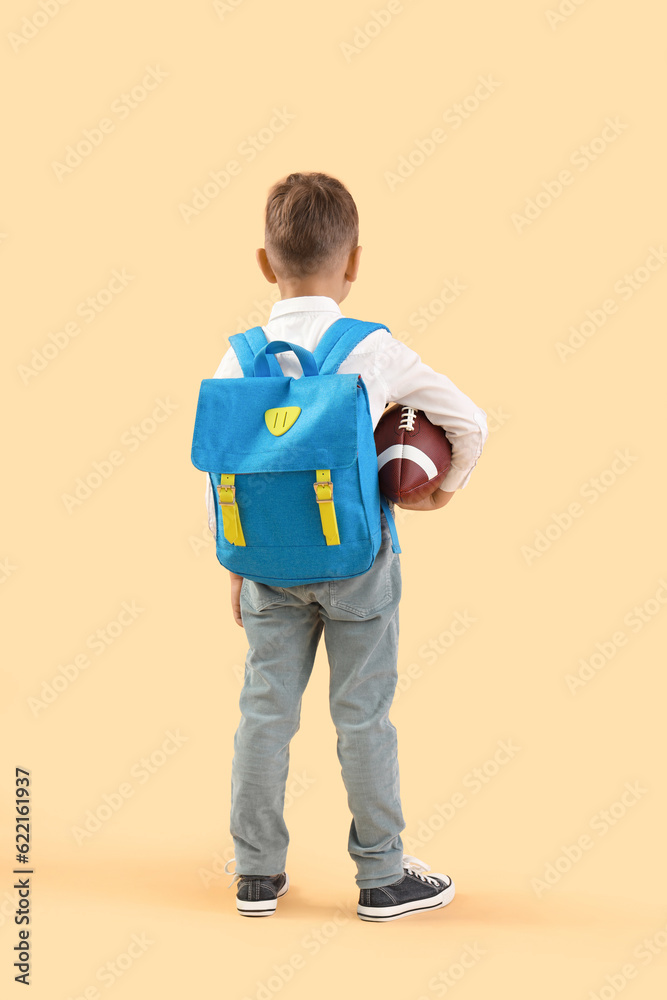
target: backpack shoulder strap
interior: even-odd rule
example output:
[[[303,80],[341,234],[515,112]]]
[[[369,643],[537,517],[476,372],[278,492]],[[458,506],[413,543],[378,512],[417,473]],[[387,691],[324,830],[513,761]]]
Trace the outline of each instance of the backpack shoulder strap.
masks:
[[[325,332],[313,353],[318,364],[320,374],[334,374],[348,355],[367,335],[378,329],[389,329],[384,324],[363,321],[346,317],[341,317],[332,324]]]
[[[229,337],[229,342],[235,353],[243,372],[244,377],[254,377],[254,360],[256,355],[268,342],[266,335],[260,325],[242,333],[236,334]],[[275,355],[266,355],[272,376],[284,376]]]

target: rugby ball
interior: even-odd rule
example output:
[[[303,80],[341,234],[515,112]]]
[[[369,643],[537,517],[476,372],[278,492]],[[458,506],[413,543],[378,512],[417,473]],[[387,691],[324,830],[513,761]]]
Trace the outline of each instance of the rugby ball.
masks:
[[[420,502],[436,490],[451,466],[451,447],[443,429],[433,424],[422,411],[395,403],[385,410],[375,429],[375,441],[378,458],[378,472],[381,493],[394,502]]]

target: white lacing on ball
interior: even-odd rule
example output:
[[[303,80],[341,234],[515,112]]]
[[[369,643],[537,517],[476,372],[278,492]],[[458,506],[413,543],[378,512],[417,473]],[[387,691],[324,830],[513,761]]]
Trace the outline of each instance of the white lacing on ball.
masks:
[[[403,430],[412,431],[414,430],[414,419],[415,421],[417,411],[415,409],[405,405],[402,409],[402,415],[398,427]]]

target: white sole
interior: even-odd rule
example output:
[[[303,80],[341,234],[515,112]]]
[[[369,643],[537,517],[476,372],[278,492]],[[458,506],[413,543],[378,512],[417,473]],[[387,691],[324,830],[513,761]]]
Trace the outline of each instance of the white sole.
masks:
[[[269,916],[275,913],[277,905],[277,898],[283,895],[287,892],[289,885],[289,877],[286,872],[286,878],[285,883],[278,893],[276,899],[252,901],[237,899],[237,909],[240,914],[253,917]]]
[[[411,914],[425,912],[430,910],[444,907],[451,902],[455,894],[455,886],[453,880],[443,891],[436,895],[422,900],[418,900],[390,906],[364,906],[358,903],[357,914],[363,920],[381,922],[402,918]],[[440,873],[434,873],[436,877],[445,877]]]

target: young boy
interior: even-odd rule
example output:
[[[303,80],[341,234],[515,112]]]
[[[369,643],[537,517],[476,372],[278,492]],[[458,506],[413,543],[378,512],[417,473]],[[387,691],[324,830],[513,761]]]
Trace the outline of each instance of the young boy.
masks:
[[[246,630],[249,648],[239,705],[242,717],[235,735],[232,767],[230,828],[236,853],[237,911],[247,916],[271,915],[289,884],[285,866],[289,836],[283,817],[290,742],[299,727],[302,696],[311,675],[316,649],[323,632],[330,668],[330,712],[337,731],[337,751],[352,817],[347,848],[357,867],[358,915],[365,920],[388,920],[446,905],[455,895],[452,879],[441,873],[425,874],[431,867],[404,852],[400,833],[405,827],[400,800],[396,729],[387,716],[396,690],[401,579],[400,556],[393,552],[387,520],[382,512],[382,543],[371,569],[358,577],[283,588],[266,585],[231,573],[231,602],[235,621]],[[285,340],[313,351],[328,327],[343,314],[339,308],[357,277],[362,247],[358,245],[358,211],[344,184],[324,173],[293,173],[270,188],[265,215],[265,248],[257,250],[257,261],[265,278],[279,287],[281,299],[274,304],[265,331],[268,341]],[[432,422],[444,428],[452,447],[452,466],[435,493],[425,501],[400,506],[421,511],[442,508],[468,481],[488,434],[485,414],[445,376],[425,365],[417,354],[383,328],[369,333],[340,365],[339,372],[360,373],[367,388],[374,428],[388,403],[395,401],[423,411]],[[230,346],[213,377],[242,377],[242,370]],[[276,355],[284,376],[301,377],[302,369],[293,352]],[[215,502],[208,474],[206,497],[211,532],[216,533]]]

